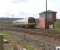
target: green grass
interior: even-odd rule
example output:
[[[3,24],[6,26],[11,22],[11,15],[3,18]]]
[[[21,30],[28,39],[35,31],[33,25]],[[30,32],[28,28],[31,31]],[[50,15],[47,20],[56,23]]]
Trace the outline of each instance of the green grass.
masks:
[[[10,32],[0,32],[0,35],[4,35],[2,36],[6,39],[9,39],[12,35],[12,33]]]
[[[57,20],[55,23],[55,29],[58,29],[59,31],[60,27],[60,20]]]
[[[33,45],[28,45],[27,48],[27,50],[33,50],[35,49],[31,46]]]

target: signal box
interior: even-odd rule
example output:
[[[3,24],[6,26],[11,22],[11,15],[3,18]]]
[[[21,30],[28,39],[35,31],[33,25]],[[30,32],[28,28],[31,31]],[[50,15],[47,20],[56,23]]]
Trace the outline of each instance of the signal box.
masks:
[[[56,20],[56,12],[54,11],[49,10],[47,11],[47,15],[46,17],[46,12],[39,13],[39,17],[40,15],[39,20],[39,25],[40,29],[50,29],[54,28],[54,24]]]

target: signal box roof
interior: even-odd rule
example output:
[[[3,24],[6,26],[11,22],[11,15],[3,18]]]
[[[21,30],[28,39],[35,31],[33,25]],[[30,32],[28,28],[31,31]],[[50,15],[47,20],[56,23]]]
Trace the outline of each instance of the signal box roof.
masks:
[[[51,10],[47,10],[47,12],[48,13],[58,13],[56,12]],[[39,15],[44,14],[46,13],[46,11],[39,13]]]

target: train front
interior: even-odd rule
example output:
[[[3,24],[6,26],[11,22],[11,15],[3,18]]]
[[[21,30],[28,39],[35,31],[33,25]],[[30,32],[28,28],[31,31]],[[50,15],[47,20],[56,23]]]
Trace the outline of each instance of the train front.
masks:
[[[31,17],[30,18],[29,16],[28,21],[29,28],[34,28],[36,24],[35,18]]]

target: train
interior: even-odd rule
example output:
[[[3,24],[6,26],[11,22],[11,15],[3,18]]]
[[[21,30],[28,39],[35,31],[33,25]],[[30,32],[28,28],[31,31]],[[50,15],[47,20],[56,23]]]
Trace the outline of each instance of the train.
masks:
[[[34,17],[28,17],[24,18],[21,18],[23,19],[13,21],[13,25],[16,27],[20,27],[27,28],[34,28],[36,24],[36,21]]]

